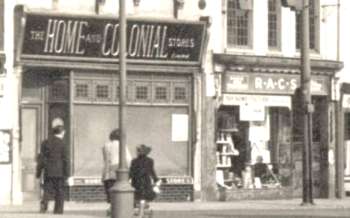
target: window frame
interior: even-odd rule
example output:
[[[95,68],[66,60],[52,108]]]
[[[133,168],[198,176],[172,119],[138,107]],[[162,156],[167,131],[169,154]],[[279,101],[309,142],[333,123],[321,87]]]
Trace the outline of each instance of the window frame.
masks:
[[[112,81],[104,80],[95,80],[93,83],[93,100],[97,102],[111,102],[113,98],[112,85],[113,87]],[[108,97],[104,98],[101,98],[97,96],[97,87],[99,86],[107,86],[108,92]]]
[[[267,4],[268,14],[268,21],[267,32],[268,30],[267,46],[269,51],[281,51],[282,40],[281,33],[282,26],[281,23],[281,16],[282,10],[280,0],[268,0]],[[274,1],[275,7],[275,13],[274,13],[276,17],[276,32],[275,30],[276,37],[275,35],[276,41],[276,46],[271,46],[270,43],[270,30],[271,32],[270,25],[270,5],[271,1]]]
[[[320,1],[318,0],[310,0],[310,2],[313,1],[314,10],[313,11],[313,16],[309,16],[309,25],[310,23],[309,32],[309,48],[312,52],[319,53],[320,51]],[[301,44],[298,43],[298,38],[300,37],[301,39],[301,29],[300,31],[301,26],[301,22],[298,22],[298,19],[301,19],[301,12],[297,13],[296,11],[295,18],[295,48],[298,52],[299,51],[301,50]],[[312,39],[313,41],[314,47],[311,47]],[[310,31],[313,29],[314,27],[314,31]],[[313,22],[310,20],[313,19]],[[311,15],[310,10],[309,13]],[[313,27],[311,24],[313,23]]]
[[[150,81],[144,80],[140,80],[138,81],[134,81],[133,84],[133,97],[134,103],[151,103],[152,101],[152,82]],[[138,98],[138,88],[142,88],[144,87],[148,88],[147,89],[146,95],[147,94],[146,98]]]
[[[189,85],[187,83],[178,81],[176,81],[172,83],[171,98],[171,102],[174,103],[187,103],[189,101],[190,95]],[[176,96],[176,88],[183,88],[185,92],[184,99],[177,99]]]
[[[249,50],[253,49],[253,33],[254,35],[253,26],[253,18],[254,8],[253,6],[251,10],[233,9],[239,11],[239,13],[245,13],[241,11],[245,11],[246,14],[247,12],[247,26],[248,24],[247,31],[247,45],[244,45],[232,44],[228,42],[228,38],[229,30],[228,32],[229,24],[228,26],[229,16],[230,10],[228,6],[230,1],[240,1],[238,0],[224,0],[223,6],[224,22],[224,29],[223,27],[224,35],[224,46],[228,51],[237,49],[240,50]],[[254,0],[252,4],[254,5]]]
[[[79,78],[74,80],[74,93],[73,95],[74,101],[82,102],[80,101],[87,102],[91,102],[93,99],[92,95],[93,93],[93,85],[91,80],[89,79],[81,79]],[[77,85],[86,85],[87,87],[87,96],[85,97],[77,96]]]
[[[158,103],[166,103],[170,102],[171,92],[171,88],[170,90],[171,84],[171,82],[169,81],[154,81],[152,87],[153,102]],[[158,99],[157,96],[157,88],[165,88],[166,90],[166,98],[164,99]]]

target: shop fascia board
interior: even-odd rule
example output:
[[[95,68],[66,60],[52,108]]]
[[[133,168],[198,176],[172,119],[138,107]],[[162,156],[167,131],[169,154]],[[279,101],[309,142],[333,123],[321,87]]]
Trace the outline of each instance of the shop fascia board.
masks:
[[[300,72],[300,58],[280,57],[259,56],[249,55],[220,54],[214,54],[213,57],[215,63],[223,64],[229,69],[231,65],[235,67],[240,66],[242,70],[245,69],[259,68],[264,69],[268,69],[279,68],[293,72]],[[343,62],[330,60],[311,60],[311,66],[313,73],[316,72],[323,75],[334,76],[335,72],[340,71],[344,66]]]
[[[94,70],[115,71],[119,71],[119,64],[103,63],[87,62],[89,63],[74,62],[70,62],[63,60],[59,60],[61,61],[55,60],[39,61],[36,59],[22,59],[20,63],[22,67],[32,68],[30,67],[39,68],[56,68],[67,69],[73,69],[71,70],[78,69]],[[182,65],[173,65],[175,64],[170,65],[150,64],[145,63],[141,64],[135,64],[128,63],[127,67],[129,71],[146,72],[175,73],[173,74],[179,73],[183,74],[183,73],[187,74],[196,73],[200,72],[200,66]]]

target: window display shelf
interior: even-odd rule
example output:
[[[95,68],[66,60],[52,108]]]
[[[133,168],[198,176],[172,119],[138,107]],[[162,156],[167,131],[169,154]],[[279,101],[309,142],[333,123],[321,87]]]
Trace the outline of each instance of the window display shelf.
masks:
[[[230,168],[231,166],[232,165],[227,165],[219,164],[215,166],[218,168]]]
[[[230,141],[224,140],[219,140],[215,142],[217,143],[215,144],[230,144]]]
[[[224,153],[220,153],[220,155],[225,156],[236,156],[240,154],[236,152],[224,152],[226,153],[222,152]]]

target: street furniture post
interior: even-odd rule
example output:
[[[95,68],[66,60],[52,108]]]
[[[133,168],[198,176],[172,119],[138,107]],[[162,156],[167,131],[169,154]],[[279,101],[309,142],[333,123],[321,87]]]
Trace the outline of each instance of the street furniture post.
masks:
[[[303,6],[301,10],[302,19],[301,32],[302,36],[301,39],[301,81],[302,99],[304,111],[303,118],[304,127],[303,150],[303,184],[302,205],[313,204],[313,191],[312,168],[312,118],[313,108],[311,96],[311,72],[309,52],[309,0],[303,0]]]
[[[126,159],[126,125],[126,25],[125,0],[119,0],[119,46],[120,50],[119,57],[119,69],[120,73],[119,86],[120,91],[119,102],[119,127],[121,136],[120,138],[119,161],[119,167],[117,171],[117,180],[113,187],[110,190],[112,198],[112,218],[129,218],[133,216],[133,189],[128,181],[128,169]]]

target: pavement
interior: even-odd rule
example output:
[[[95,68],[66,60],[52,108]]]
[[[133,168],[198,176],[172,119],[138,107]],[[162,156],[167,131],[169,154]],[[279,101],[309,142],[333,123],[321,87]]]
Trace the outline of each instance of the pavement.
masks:
[[[261,217],[266,218],[279,217],[288,218],[302,218],[306,217],[311,218],[340,217],[350,217],[350,198],[342,199],[314,199],[314,205],[301,205],[301,199],[281,200],[250,200],[223,202],[187,202],[165,203],[156,202],[150,204],[151,212],[148,218],[239,218]],[[107,217],[106,212],[109,206],[103,202],[65,202],[65,213],[62,215],[52,215],[53,202],[50,203],[49,212],[45,214],[38,213],[39,206],[38,202],[26,202],[22,205],[12,205],[0,206],[0,218],[46,218],[51,217],[74,218],[98,218]],[[130,216],[135,218],[140,216]]]

